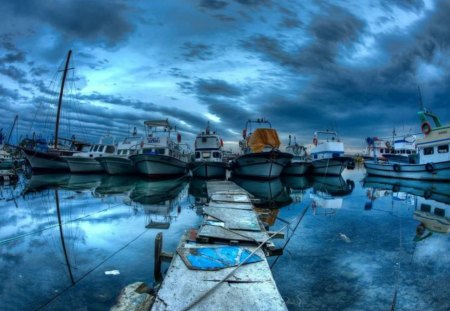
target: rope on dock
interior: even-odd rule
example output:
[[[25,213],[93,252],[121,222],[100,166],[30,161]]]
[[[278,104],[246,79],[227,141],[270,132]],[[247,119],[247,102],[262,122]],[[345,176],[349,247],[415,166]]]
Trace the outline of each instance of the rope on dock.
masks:
[[[288,238],[286,242],[282,248],[282,249],[284,253],[284,250],[287,246],[289,242],[292,237],[293,235],[294,237],[295,232],[310,206],[311,205],[307,205],[305,209],[303,211],[295,227],[294,228],[292,233]],[[281,256],[277,256],[275,260],[274,260],[270,266],[271,270],[273,267],[276,263],[280,257]],[[290,223],[289,224],[290,226]]]

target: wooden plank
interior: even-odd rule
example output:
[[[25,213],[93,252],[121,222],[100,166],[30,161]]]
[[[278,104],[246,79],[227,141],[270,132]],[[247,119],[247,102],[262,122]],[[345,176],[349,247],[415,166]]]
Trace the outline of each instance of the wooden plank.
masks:
[[[208,224],[204,224],[198,231],[198,237],[202,238],[206,238],[214,240],[232,241],[233,240],[242,242],[253,243],[261,243],[265,241],[268,237],[267,232],[255,231],[231,230],[220,226],[216,226]]]
[[[225,227],[229,229],[247,230],[254,231],[261,231],[258,219],[254,211],[234,209],[235,210],[224,207],[203,207],[203,213],[212,217],[224,223]]]
[[[219,202],[238,203],[251,203],[251,201],[247,194],[239,194],[219,193],[215,193],[211,195],[210,196],[210,200],[214,202]]]
[[[213,291],[190,310],[206,311],[215,310],[230,310],[234,311],[243,310],[288,310],[278,291],[270,271],[267,261],[265,260],[259,262],[241,266],[228,281],[223,283],[214,291]],[[167,275],[162,284],[161,288],[157,294],[152,310],[154,311],[183,310],[198,298],[208,291],[234,269],[233,267],[215,271],[206,271],[192,270],[188,269],[180,257],[176,256],[169,267]],[[184,247],[203,247],[193,244],[185,244]],[[259,249],[256,254],[264,258],[264,253]],[[256,247],[246,247],[253,252]]]
[[[209,202],[208,206],[211,207],[217,207],[221,208],[225,207],[229,209],[236,209],[249,210],[253,210],[253,205],[250,203],[235,203],[219,202],[215,202],[211,201],[213,202]]]

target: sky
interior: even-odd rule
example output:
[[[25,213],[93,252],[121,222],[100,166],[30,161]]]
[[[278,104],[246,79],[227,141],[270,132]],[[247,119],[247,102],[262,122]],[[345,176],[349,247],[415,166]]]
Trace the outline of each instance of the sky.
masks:
[[[267,118],[278,132],[283,143],[287,144],[289,135],[295,136],[299,143],[310,144],[315,130],[336,129],[347,149],[356,152],[365,148],[365,137],[389,137],[395,127],[396,134],[420,132],[418,85],[424,106],[438,114],[444,123],[450,120],[448,105],[450,78],[450,1],[432,0],[323,1],[245,0],[168,0],[160,1],[78,0],[0,0],[0,106],[1,126],[6,132],[11,127],[15,114],[19,115],[19,126],[14,132],[13,140],[34,133],[49,137],[53,131],[61,73],[68,50],[73,52],[63,104],[61,130],[64,136],[75,134],[77,138],[95,142],[108,133],[121,140],[134,126],[142,134],[144,120],[167,119],[182,133],[183,141],[191,143],[208,122],[224,139],[226,148],[235,148],[248,119]]]

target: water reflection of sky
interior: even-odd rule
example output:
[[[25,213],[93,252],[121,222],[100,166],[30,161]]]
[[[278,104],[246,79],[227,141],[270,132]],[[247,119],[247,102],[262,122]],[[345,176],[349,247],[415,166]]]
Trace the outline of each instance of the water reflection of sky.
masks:
[[[2,187],[0,193],[0,242],[0,298],[3,310],[33,310],[45,306],[45,310],[108,309],[114,302],[117,295],[124,286],[136,281],[153,282],[153,248],[156,232],[164,231],[164,250],[174,251],[184,230],[198,226],[200,218],[191,206],[195,202],[204,202],[206,197],[204,182],[196,180],[189,182],[184,179],[156,182],[134,178],[103,176],[62,175],[22,181],[16,188]],[[255,195],[260,208],[271,207],[264,220],[275,231],[285,225],[285,221],[296,220],[305,212],[304,216],[281,257],[275,262],[273,273],[278,287],[290,310],[390,310],[396,293],[396,310],[448,310],[450,289],[447,281],[450,275],[449,235],[435,232],[425,238],[417,240],[416,232],[419,221],[413,215],[419,203],[450,200],[449,185],[402,183],[376,179],[362,182],[363,172],[356,170],[343,173],[343,178],[288,178],[265,183],[240,179],[235,180],[239,185]],[[67,258],[64,254],[56,208],[55,196],[59,196],[62,226]],[[146,228],[149,223],[171,223],[166,230]],[[104,275],[108,270],[119,270],[121,275]],[[283,246],[284,240],[276,240],[277,245]],[[427,200],[416,196],[422,194],[431,199]],[[445,203],[439,203],[441,208],[449,208]],[[268,260],[273,264],[275,257]]]

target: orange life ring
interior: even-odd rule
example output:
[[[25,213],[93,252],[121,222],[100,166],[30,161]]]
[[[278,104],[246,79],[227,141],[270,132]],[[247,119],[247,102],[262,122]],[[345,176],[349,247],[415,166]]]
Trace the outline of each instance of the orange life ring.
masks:
[[[317,146],[318,142],[317,138],[313,138],[313,144]]]
[[[422,133],[425,133],[423,134],[428,135],[431,131],[431,125],[427,122],[426,121],[422,123],[421,127]]]
[[[222,139],[220,139],[220,144],[222,148],[224,144]]]

